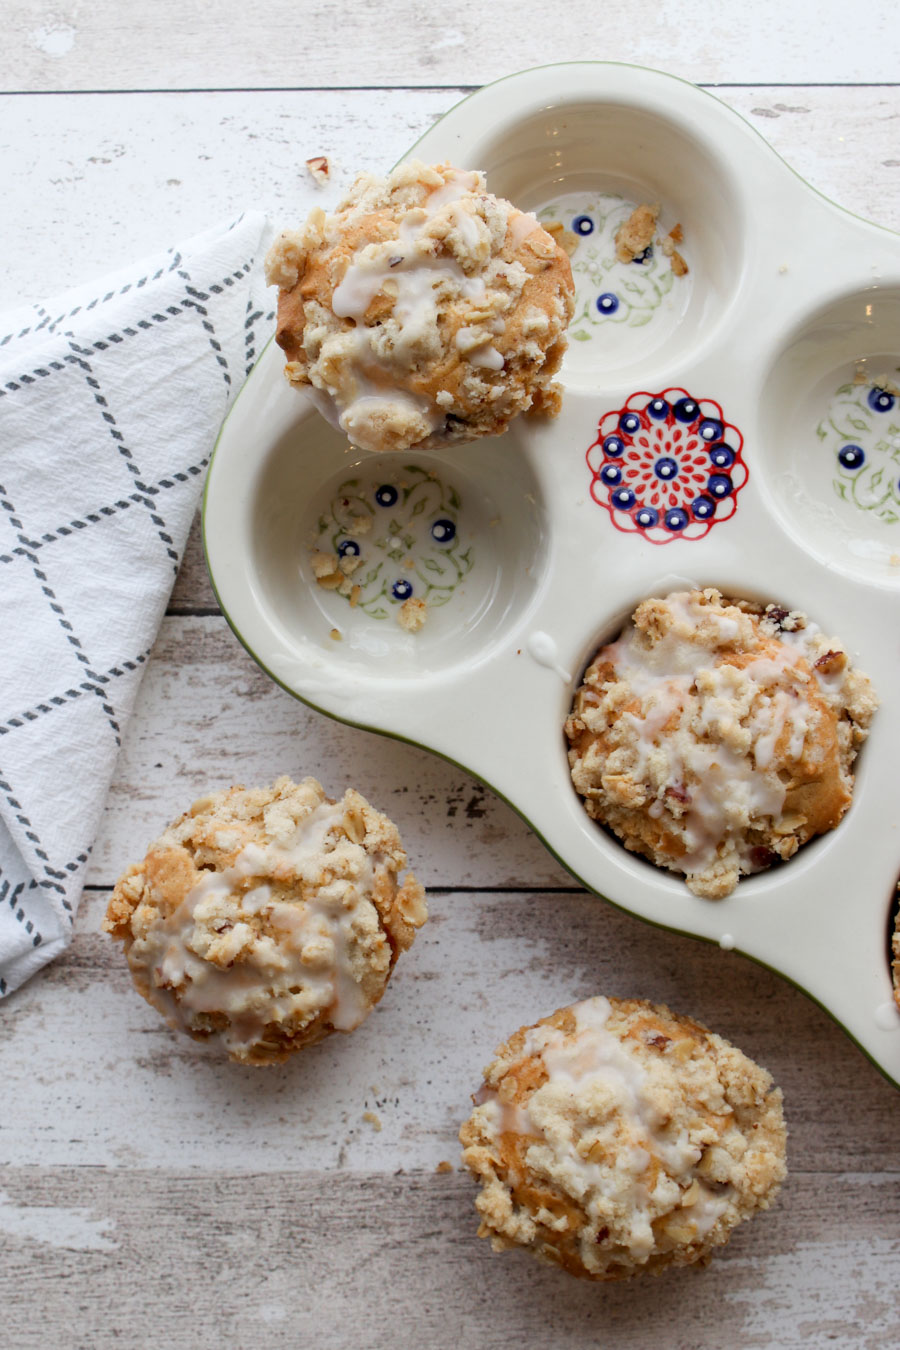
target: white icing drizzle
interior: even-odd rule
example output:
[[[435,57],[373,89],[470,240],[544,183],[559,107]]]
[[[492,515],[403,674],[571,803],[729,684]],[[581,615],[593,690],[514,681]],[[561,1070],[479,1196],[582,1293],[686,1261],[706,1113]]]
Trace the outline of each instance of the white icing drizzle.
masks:
[[[551,1077],[572,1079],[573,1090],[587,1078],[597,1075],[625,1090],[620,1109],[632,1137],[649,1145],[650,1151],[662,1159],[669,1170],[678,1175],[700,1160],[701,1151],[690,1143],[685,1130],[674,1141],[659,1130],[656,1112],[643,1095],[647,1079],[646,1069],[627,1050],[620,1039],[605,1028],[612,1008],[607,998],[597,997],[574,1005],[576,1032],[573,1038],[557,1032],[553,1042],[542,1050],[542,1057]]]
[[[543,228],[534,213],[517,211],[511,216],[509,224],[512,248],[515,252],[525,240],[534,230]]]
[[[538,630],[529,635],[525,644],[526,649],[531,657],[538,663],[553,670],[562,678],[565,683],[571,683],[572,675],[560,664],[558,648],[555,640],[546,632]]]
[[[621,1197],[621,1173],[629,1177],[626,1202],[633,1212],[630,1242],[635,1255],[649,1256],[657,1241],[651,1224],[657,1213],[652,1204],[659,1184],[652,1167],[653,1158],[659,1159],[681,1192],[683,1209],[676,1204],[672,1209],[694,1225],[697,1237],[705,1237],[730,1204],[731,1186],[714,1193],[693,1170],[703,1155],[683,1127],[674,1136],[647,1095],[648,1072],[620,1039],[606,1029],[612,1006],[605,997],[596,997],[574,1005],[575,1032],[568,1034],[547,1025],[529,1029],[525,1039],[524,1053],[541,1057],[552,1088],[570,1100],[589,1099],[598,1088],[600,1098],[615,1104],[615,1113],[630,1143],[616,1148],[614,1178],[609,1168],[582,1156],[571,1145],[566,1151],[566,1181],[591,1211],[591,1195]],[[535,1139],[526,1156],[538,1164],[548,1149],[554,1154],[559,1147],[557,1128],[549,1136],[542,1126],[541,1087],[529,1099],[530,1108],[501,1103],[493,1090],[485,1087],[477,1097],[490,1130],[495,1136],[510,1130]]]
[[[879,1029],[887,1031],[900,1031],[900,1010],[892,999],[876,1007],[874,1014],[874,1019]]]
[[[472,350],[468,356],[469,363],[474,366],[498,371],[504,368],[504,358],[493,346],[486,344]]]
[[[641,702],[641,712],[622,714],[637,735],[635,776],[645,780],[651,760],[666,759],[663,788],[690,780],[689,798],[681,818],[687,851],[678,864],[688,873],[702,870],[714,860],[723,841],[730,840],[746,863],[752,846],[745,840],[742,820],[778,819],[784,806],[786,787],[775,773],[766,773],[786,732],[788,757],[799,760],[810,728],[807,694],[809,678],[797,666],[802,657],[813,667],[812,638],[819,631],[810,624],[803,630],[782,635],[776,656],[761,656],[741,669],[725,661],[717,665],[708,645],[690,641],[670,627],[649,649],[633,626],[604,650],[609,661]],[[739,636],[739,621],[695,603],[686,593],[669,596],[666,603],[675,618],[675,627],[703,625],[724,648]],[[748,696],[748,684],[770,687],[745,723],[751,735],[742,737],[734,706]],[[684,722],[685,708],[696,697],[701,707],[689,724]],[[650,815],[659,818],[666,807],[662,795],[648,807]]]
[[[357,326],[355,350],[356,367],[347,383],[357,392],[340,417],[340,427],[351,434],[374,408],[359,406],[373,397],[414,406],[433,431],[444,421],[442,411],[391,387],[389,395],[375,390],[358,365],[384,368],[389,375],[390,365],[407,369],[414,361],[414,353],[426,344],[437,323],[436,293],[446,285],[476,306],[486,301],[487,289],[481,276],[468,276],[454,256],[434,251],[435,239],[427,230],[437,214],[443,211],[465,248],[475,255],[481,243],[485,225],[460,200],[479,187],[479,175],[456,171],[443,186],[430,192],[423,205],[409,209],[399,226],[397,239],[387,244],[369,244],[357,250],[332,296],[331,307],[336,317],[351,319]],[[392,297],[392,316],[396,323],[389,363],[373,349],[370,330],[365,327],[365,313],[379,292]],[[473,366],[499,371],[505,360],[491,343],[491,333],[485,333],[483,340],[465,350],[465,338],[456,345]],[[519,236],[519,212],[509,218],[514,240]],[[532,216],[525,236],[538,224]]]
[[[371,894],[375,873],[372,857],[359,845],[351,845],[343,833],[336,837],[355,856],[355,867],[343,859],[342,870],[354,879],[322,882],[323,861],[327,864],[329,836],[343,822],[344,807],[323,803],[302,819],[286,844],[246,844],[228,869],[204,874],[173,913],[159,923],[153,939],[163,948],[154,973],[167,1013],[183,1021],[198,1013],[226,1013],[231,1024],[220,1035],[229,1050],[246,1048],[260,1039],[267,1023],[288,1018],[297,1009],[298,993],[310,1009],[327,1008],[332,1026],[347,1032],[362,1022],[370,1006],[352,972],[353,920],[360,896]],[[210,917],[224,900],[239,903],[240,919],[221,935],[222,950],[235,953],[231,963],[223,967],[201,956],[189,946],[198,920]],[[271,886],[265,882],[240,894],[240,883],[255,875],[298,879],[317,889],[315,896],[296,905],[273,899]],[[277,935],[261,934],[245,920],[264,914]],[[245,946],[253,945],[251,960],[239,960]],[[166,985],[179,988],[178,1001],[172,998]]]
[[[504,1133],[512,1133],[522,1136],[539,1136],[540,1132],[534,1125],[526,1108],[513,1103],[502,1101],[493,1089],[484,1084],[475,1097],[476,1103],[484,1108],[494,1134],[498,1136]]]
[[[432,213],[436,213],[444,207],[453,203],[457,203],[464,194],[477,190],[479,177],[477,173],[458,170],[454,170],[452,174],[442,186],[434,189],[427,196],[427,206]]]
[[[695,1225],[698,1237],[702,1238],[706,1237],[722,1214],[729,1208],[731,1201],[731,1188],[721,1193],[715,1193],[700,1181],[696,1198],[690,1206],[685,1206],[684,1212]]]

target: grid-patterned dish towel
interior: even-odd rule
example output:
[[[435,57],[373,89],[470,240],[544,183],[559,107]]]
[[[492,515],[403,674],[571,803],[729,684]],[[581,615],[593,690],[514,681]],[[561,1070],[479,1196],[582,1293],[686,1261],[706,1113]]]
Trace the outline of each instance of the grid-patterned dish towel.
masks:
[[[271,330],[271,298],[266,294],[259,261],[268,240],[265,216],[249,214],[102,281],[0,318],[0,995],[10,992],[67,945],[125,724],[171,590],[219,425]]]

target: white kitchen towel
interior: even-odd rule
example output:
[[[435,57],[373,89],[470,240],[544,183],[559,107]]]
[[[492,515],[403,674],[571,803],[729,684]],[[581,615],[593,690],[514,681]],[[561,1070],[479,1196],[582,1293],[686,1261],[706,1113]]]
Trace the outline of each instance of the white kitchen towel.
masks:
[[[219,426],[271,330],[273,302],[262,277],[261,256],[268,242],[267,219],[254,212],[96,283],[0,318],[0,997],[14,989],[67,945],[123,732],[173,584]]]

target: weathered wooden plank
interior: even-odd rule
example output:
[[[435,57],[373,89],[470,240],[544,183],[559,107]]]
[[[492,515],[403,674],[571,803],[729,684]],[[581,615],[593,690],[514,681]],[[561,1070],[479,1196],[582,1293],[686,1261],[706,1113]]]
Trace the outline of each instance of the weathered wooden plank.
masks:
[[[474,0],[458,0],[451,11],[402,0],[360,0],[357,4],[327,5],[318,0],[289,4],[284,0],[225,0],[213,8],[160,0],[143,10],[130,10],[113,0],[97,0],[87,8],[76,0],[7,0],[0,82],[5,89],[177,88],[378,85],[478,84],[539,63],[592,57],[667,68],[684,77],[705,82],[889,81],[896,78],[896,34],[891,6],[879,0],[867,7],[865,22],[851,22],[840,0],[820,0],[813,16],[805,6],[760,0],[751,8],[732,0],[711,8],[694,0],[670,0],[663,14],[651,0],[607,0],[600,20],[590,0],[570,0],[549,13],[541,0],[505,0],[486,6]]]
[[[168,608],[169,614],[219,613],[219,607],[210,582],[203,551],[200,515],[198,511],[191,528],[178,574]]]
[[[265,210],[279,225],[298,222],[316,203],[333,203],[363,167],[389,167],[460,96],[451,90],[411,92],[254,93],[23,96],[0,98],[0,157],[5,187],[4,274],[0,282],[0,307],[28,302],[129,263],[252,208]],[[325,154],[332,163],[332,182],[324,189],[316,185],[304,167],[307,157]]]
[[[571,885],[571,880],[509,807],[459,769],[420,749],[331,721],[290,697],[263,673],[241,647],[222,618],[167,617],[143,680],[136,712],[127,732],[89,872],[88,884],[112,884],[125,863],[140,855],[166,824],[209,788],[268,783],[281,774],[318,776],[333,796],[352,784],[396,820],[413,863],[426,882],[448,885]]]
[[[4,266],[0,286],[0,307],[33,300],[127,263],[251,207],[264,208],[279,225],[297,222],[315,203],[331,204],[361,169],[384,170],[404,154],[436,118],[455,104],[462,90],[402,90],[46,96],[0,97],[0,161],[5,193]],[[900,229],[900,94],[894,89],[812,88],[760,89],[717,89],[717,96],[743,114],[815,186],[850,209]],[[304,169],[306,157],[326,153],[334,162],[334,182],[318,190]]]
[[[73,949],[4,1003],[0,1071],[5,1086],[0,1135],[0,1164],[267,1172],[345,1169],[361,1172],[430,1167],[455,1154],[456,1131],[494,1047],[517,1027],[570,1002],[599,992],[653,998],[702,1019],[768,1067],[784,1090],[792,1166],[802,1172],[900,1172],[896,1094],[821,1010],[775,976],[742,958],[641,924],[584,894],[441,894],[431,896],[431,919],[399,965],[381,1005],[361,1028],[306,1051],[292,1064],[261,1071],[227,1064],[216,1051],[171,1032],[133,990],[121,952],[98,928],[106,895],[86,897]],[[363,1118],[368,1109],[377,1113],[384,1128],[378,1133]]]
[[[19,1350],[44,1350],[48,1342],[68,1350],[144,1350],[151,1344],[178,1350],[214,1345],[292,1350],[308,1341],[329,1350],[438,1350],[459,1345],[486,1350],[551,1344],[558,1350],[613,1344],[619,1350],[721,1350],[724,1345],[787,1349],[834,1344],[848,1350],[871,1350],[896,1338],[900,1203],[895,1177],[793,1175],[773,1211],[743,1226],[704,1272],[673,1271],[657,1279],[607,1286],[575,1281],[521,1253],[495,1254],[475,1237],[474,1190],[466,1176],[406,1170],[399,1176],[307,1173],[295,1164],[281,1175],[190,1174],[173,1158],[171,1171],[0,1168],[0,1283],[6,1344]]]
[[[729,89],[712,91],[748,121],[798,173],[820,192],[847,209],[894,230],[900,230],[900,89],[800,89]]]

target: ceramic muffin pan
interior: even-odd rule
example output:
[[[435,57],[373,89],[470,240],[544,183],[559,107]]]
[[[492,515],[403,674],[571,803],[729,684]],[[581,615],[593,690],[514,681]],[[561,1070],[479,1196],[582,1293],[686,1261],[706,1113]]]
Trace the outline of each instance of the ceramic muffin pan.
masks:
[[[531,71],[486,87],[452,110],[411,151],[423,160],[485,170],[490,190],[574,232],[577,305],[562,375],[563,409],[554,421],[520,419],[503,437],[443,451],[380,457],[353,450],[284,379],[282,352],[270,343],[225,424],[212,462],[205,500],[205,543],[213,583],[228,620],[253,657],[285,689],[330,716],[422,745],[464,766],[508,800],[582,884],[646,920],[739,950],[777,970],[825,1006],[889,1077],[900,1083],[900,1021],[891,997],[888,933],[900,863],[900,804],[896,787],[900,738],[900,396],[900,248],[897,236],[843,212],[800,180],[741,118],[693,86],[655,72],[620,65],[575,64]],[[680,879],[631,854],[589,819],[571,783],[562,728],[582,671],[599,644],[613,637],[641,599],[694,585],[802,610],[826,632],[841,637],[882,701],[856,766],[855,800],[841,824],[778,868],[744,879],[724,901],[695,898]],[[616,262],[612,240],[619,223],[641,202],[659,203],[661,231],[681,225],[687,275],[676,276],[659,246],[631,264]],[[309,550],[360,554],[354,600],[315,584]],[[427,600],[428,622],[414,635],[397,623],[397,607],[411,594]]]

